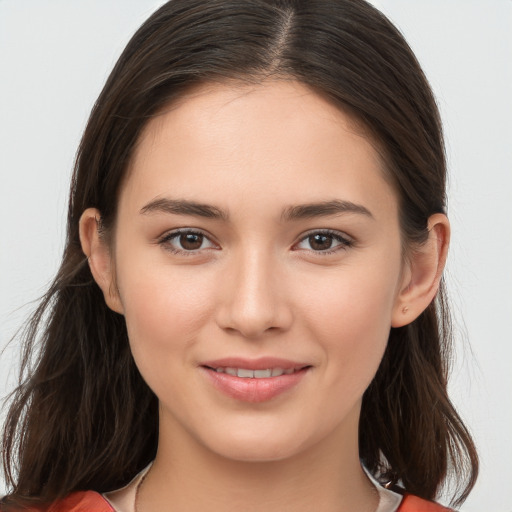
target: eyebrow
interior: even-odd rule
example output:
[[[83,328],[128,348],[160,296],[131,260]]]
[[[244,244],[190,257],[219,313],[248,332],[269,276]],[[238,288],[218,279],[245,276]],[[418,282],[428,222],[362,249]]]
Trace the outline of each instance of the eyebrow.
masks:
[[[227,211],[212,205],[181,199],[160,198],[150,202],[140,209],[140,214],[162,213],[193,216],[226,221],[230,219]],[[366,207],[349,201],[341,200],[332,200],[316,203],[310,203],[290,206],[285,209],[281,216],[281,221],[290,221],[320,217],[348,213],[353,213],[363,215],[374,219],[373,215]]]
[[[187,200],[179,199],[162,198],[160,199],[155,199],[144,206],[140,211],[141,214],[159,213],[163,213],[194,216],[213,219],[224,220],[228,220],[229,216],[227,212],[217,207],[210,205]]]
[[[348,213],[353,213],[367,216],[374,220],[374,217],[370,211],[364,206],[349,201],[341,200],[331,200],[329,201],[314,203],[310,203],[301,205],[291,206],[285,209],[282,215],[282,220],[288,221],[313,218]]]

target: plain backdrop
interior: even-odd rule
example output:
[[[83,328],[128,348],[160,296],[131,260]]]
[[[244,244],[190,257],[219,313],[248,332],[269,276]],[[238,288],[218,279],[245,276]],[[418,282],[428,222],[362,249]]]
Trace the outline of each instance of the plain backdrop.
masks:
[[[456,317],[457,357],[452,374],[451,389],[454,401],[473,432],[480,451],[482,464],[480,480],[462,510],[466,512],[512,512],[509,483],[512,479],[512,338],[510,332],[512,310],[512,0],[374,0],[375,4],[398,25],[420,60],[438,98],[446,132],[450,174],[449,215],[454,229],[450,257],[446,275]],[[0,348],[6,345],[58,268],[63,244],[68,183],[78,142],[89,112],[113,64],[134,31],[162,0],[0,0]],[[13,342],[0,357],[0,396],[13,389],[19,346]]]

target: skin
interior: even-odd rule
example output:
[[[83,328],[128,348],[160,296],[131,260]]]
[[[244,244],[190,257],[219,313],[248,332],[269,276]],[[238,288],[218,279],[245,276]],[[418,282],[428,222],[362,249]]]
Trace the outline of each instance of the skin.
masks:
[[[110,307],[125,316],[133,354],[139,370],[160,401],[160,435],[157,457],[139,493],[138,511],[260,510],[311,511],[370,511],[377,509],[378,495],[360,467],[358,452],[358,423],[362,396],[376,372],[387,343],[390,327],[404,325],[416,318],[435,296],[448,247],[449,227],[446,217],[437,214],[429,219],[430,237],[425,244],[408,252],[407,263],[403,260],[397,196],[384,177],[383,165],[373,145],[350,117],[300,83],[276,80],[256,86],[203,86],[149,122],[139,142],[121,192],[113,243],[109,244],[98,235],[96,220],[101,212],[86,209],[81,220],[81,240],[92,271]],[[235,356],[251,359],[269,355],[310,365],[298,385],[272,399],[259,403],[236,400],[218,391],[204,375],[203,361]],[[221,209],[225,217],[212,218],[169,211],[160,207],[165,199],[194,201]],[[359,206],[357,211],[318,212],[312,217],[289,218],[294,206],[337,201]],[[178,229],[201,232],[194,245],[183,245],[184,238],[170,236]],[[319,247],[310,234],[325,236]]]

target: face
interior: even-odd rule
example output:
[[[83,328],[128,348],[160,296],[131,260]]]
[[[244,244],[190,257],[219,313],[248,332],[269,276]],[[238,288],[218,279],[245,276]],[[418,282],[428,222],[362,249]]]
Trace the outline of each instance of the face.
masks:
[[[377,152],[348,116],[305,87],[294,82],[276,81],[257,86],[210,86],[194,92],[150,122],[140,140],[121,193],[112,256],[118,294],[113,307],[125,315],[133,355],[141,373],[160,401],[162,437],[182,439],[223,456],[239,460],[273,460],[291,457],[320,444],[338,446],[346,439],[357,445],[357,425],[362,395],[374,376],[384,352],[403,279],[397,198],[385,179]]]

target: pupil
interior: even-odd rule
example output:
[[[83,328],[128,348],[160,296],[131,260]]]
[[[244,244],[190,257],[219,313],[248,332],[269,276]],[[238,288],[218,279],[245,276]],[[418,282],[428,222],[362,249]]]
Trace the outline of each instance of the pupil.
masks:
[[[311,247],[316,250],[322,250],[329,249],[332,244],[332,237],[328,235],[317,234],[309,237],[309,242]]]
[[[200,248],[203,240],[203,236],[199,234],[187,233],[189,234],[182,234],[180,237],[180,243],[183,248],[187,250],[195,250]]]

